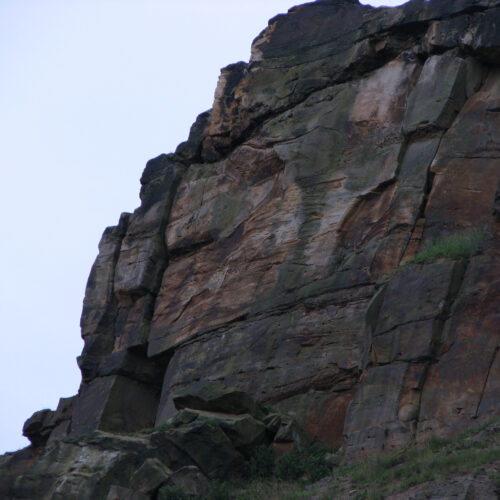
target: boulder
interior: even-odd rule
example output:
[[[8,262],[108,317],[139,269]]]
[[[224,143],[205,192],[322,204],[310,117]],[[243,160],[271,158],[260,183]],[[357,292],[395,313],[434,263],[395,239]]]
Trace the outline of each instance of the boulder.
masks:
[[[270,440],[268,434],[267,429],[265,424],[248,414],[234,415],[223,413],[196,411],[198,421],[203,421],[218,425],[230,440],[235,448],[247,458],[252,455],[256,447],[264,444],[268,444]]]
[[[132,476],[130,484],[134,490],[145,494],[150,497],[156,493],[164,483],[166,483],[172,474],[172,471],[167,468],[162,462],[154,458],[147,458]]]
[[[247,413],[258,419],[263,417],[266,413],[264,407],[258,404],[249,394],[242,391],[224,387],[217,384],[209,384],[201,383],[189,387],[177,393],[173,396],[173,401],[177,409],[188,408],[207,411],[233,414],[237,415]]]
[[[201,420],[197,421],[175,428],[168,429],[165,433],[165,438],[178,449],[182,450],[201,471],[210,479],[225,479],[233,476],[237,476],[242,470],[244,459],[242,455],[238,452],[230,440],[217,424]]]
[[[189,495],[203,497],[207,496],[210,488],[210,482],[205,475],[201,472],[199,468],[195,466],[186,466],[174,472],[168,479],[168,485],[181,488]],[[160,491],[160,499],[161,497],[161,489]]]
[[[23,435],[27,437],[35,447],[44,446],[56,424],[55,419],[55,412],[49,409],[45,409],[36,412],[23,424]]]

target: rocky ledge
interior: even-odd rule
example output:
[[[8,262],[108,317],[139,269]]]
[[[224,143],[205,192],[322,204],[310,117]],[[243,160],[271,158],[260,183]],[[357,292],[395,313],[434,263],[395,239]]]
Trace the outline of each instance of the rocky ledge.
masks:
[[[179,417],[175,394],[198,394],[215,382],[220,391],[238,391],[293,418],[310,439],[344,450],[347,464],[374,453],[408,446],[433,436],[450,437],[499,415],[500,403],[500,91],[500,0],[414,0],[396,9],[365,7],[354,0],[318,0],[273,18],[253,43],[251,59],[222,69],[212,109],[198,116],[188,139],[173,153],[149,161],[141,179],[141,205],[133,214],[123,213],[117,226],[105,229],[87,286],[81,322],[85,346],[78,360],[83,380],[77,396],[61,400],[58,410],[37,412],[24,426],[33,446],[0,459],[0,496],[11,498],[57,498],[54,481],[68,485],[64,498],[70,498],[78,482],[78,498],[106,498],[110,486],[129,487],[127,481],[93,483],[95,476],[83,467],[74,483],[70,463],[80,460],[97,468],[115,467],[116,443],[136,450],[132,467],[169,468],[176,474],[171,461],[159,463],[152,437],[110,437],[160,426]],[[210,479],[213,474],[194,459],[188,465]],[[34,473],[47,478],[46,482],[30,483]],[[217,437],[231,441],[221,424]],[[194,427],[207,428],[197,415]]]
[[[179,393],[175,398],[175,405],[179,411],[174,417],[158,427],[134,433],[114,433],[95,431],[91,434],[57,439],[34,456],[33,448],[0,457],[0,486],[9,479],[13,484],[10,490],[0,489],[1,498],[21,498],[25,499],[48,498],[64,500],[75,498],[116,500],[121,499],[139,500],[162,497],[162,488],[166,492],[178,486],[188,495],[202,497],[208,493],[210,480],[224,480],[249,475],[249,462],[260,447],[269,447],[277,456],[293,449],[304,450],[310,441],[292,418],[258,404],[248,394],[235,390],[222,389],[215,384],[208,384],[197,390]],[[30,465],[24,474],[17,475],[19,468]]]

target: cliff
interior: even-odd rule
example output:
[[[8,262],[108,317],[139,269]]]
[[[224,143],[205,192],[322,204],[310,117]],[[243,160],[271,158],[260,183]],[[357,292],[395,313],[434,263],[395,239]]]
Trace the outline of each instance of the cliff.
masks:
[[[227,473],[225,467],[205,470],[199,460],[159,455],[161,438],[138,436],[138,431],[171,422],[181,408],[252,415],[253,430],[269,424],[263,404],[292,417],[311,439],[344,450],[347,463],[377,452],[405,447],[433,436],[449,437],[500,415],[500,403],[500,63],[500,0],[415,0],[395,9],[375,9],[351,0],[317,0],[275,17],[253,43],[250,62],[233,64],[221,70],[212,110],[198,116],[188,139],[175,152],[149,161],[141,178],[141,205],[133,214],[123,213],[117,226],[105,229],[87,285],[81,322],[85,347],[78,361],[83,380],[77,396],[61,401],[57,410],[37,412],[24,426],[33,446],[0,458],[0,496],[8,498],[72,498],[106,498],[111,485],[131,488],[131,474],[120,475],[124,452],[132,470],[151,460],[173,469],[194,462],[209,479]],[[238,400],[237,410],[214,404],[227,394]],[[185,443],[173,447],[194,458]]]

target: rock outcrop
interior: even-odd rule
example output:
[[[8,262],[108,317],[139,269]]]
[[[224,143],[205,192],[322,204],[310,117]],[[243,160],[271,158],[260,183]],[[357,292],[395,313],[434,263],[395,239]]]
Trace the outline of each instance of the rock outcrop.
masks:
[[[236,390],[222,389],[212,384],[205,387],[204,396],[200,399],[197,391],[180,393],[176,406],[179,410],[176,416],[157,428],[145,429],[136,433],[114,433],[95,431],[90,434],[56,439],[42,450],[36,447],[39,441],[34,441],[34,448],[39,450],[35,461],[30,455],[30,447],[15,454],[7,454],[0,458],[0,469],[12,473],[12,486],[7,490],[7,481],[0,481],[0,498],[101,499],[130,499],[157,498],[160,489],[181,486],[188,494],[207,494],[210,480],[232,478],[246,473],[248,462],[259,446],[273,446],[278,452],[284,449],[303,449],[308,443],[308,437],[301,432],[294,420],[287,416],[263,407],[246,394]],[[24,465],[30,466],[24,474],[18,474]]]
[[[345,446],[347,461],[426,439],[429,435],[450,436],[500,414],[500,32],[500,0],[414,0],[396,9],[366,7],[354,0],[317,0],[275,17],[253,43],[250,62],[234,64],[222,69],[212,109],[198,117],[187,140],[175,152],[149,161],[141,179],[141,206],[132,214],[122,214],[118,226],[105,229],[87,286],[81,322],[85,346],[78,362],[83,376],[78,396],[61,402],[56,412],[38,412],[24,426],[33,447],[3,458],[0,497],[28,498],[30,474],[51,470],[53,462],[91,461],[96,471],[110,467],[125,470],[119,450],[126,450],[130,473],[143,463],[151,477],[173,463],[158,457],[150,438],[116,436],[111,433],[132,433],[176,419],[183,400],[198,411],[236,411],[224,396],[210,407],[204,406],[206,384],[244,394],[235,406],[245,408],[249,437],[261,424],[260,405],[267,404],[293,416],[311,438],[334,447]],[[472,228],[484,238],[474,251],[444,255],[433,261],[411,260],[423,249],[451,235],[470,238]],[[87,470],[79,498],[104,498],[127,484],[100,481],[98,492]],[[72,478],[64,467],[53,476],[72,489]],[[216,439],[231,441],[221,423]],[[59,498],[48,485],[46,498]]]

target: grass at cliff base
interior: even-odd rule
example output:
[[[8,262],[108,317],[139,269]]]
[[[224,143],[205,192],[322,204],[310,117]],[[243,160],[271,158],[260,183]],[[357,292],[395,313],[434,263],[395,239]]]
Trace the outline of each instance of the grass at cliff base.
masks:
[[[443,481],[455,475],[483,472],[488,474],[498,493],[500,493],[500,448],[499,444],[500,432],[500,419],[496,419],[478,428],[470,430],[450,439],[438,438],[434,437],[423,443],[406,449],[379,455],[349,467],[341,467],[334,473],[333,484],[318,498],[345,498],[345,494],[349,491],[349,497],[358,500],[380,500],[392,494],[403,492],[414,486],[435,481]]]
[[[414,486],[435,481],[443,481],[461,474],[485,473],[500,495],[500,418],[478,428],[466,432],[452,439],[432,438],[422,444],[411,446],[402,450],[381,454],[351,466],[335,467],[332,474],[313,484],[307,477],[298,477],[293,480],[285,480],[274,477],[248,479],[215,484],[206,500],[252,500],[260,498],[268,500],[292,500],[311,499],[320,500],[348,498],[359,500],[380,500],[392,494],[404,492]]]
[[[381,455],[350,467],[340,469],[337,474],[348,478],[351,485],[355,487],[357,491],[353,498],[372,500],[382,499],[391,494],[404,491],[419,484],[437,480],[444,480],[456,474],[478,472],[484,467],[491,465],[500,460],[500,451],[498,447],[492,448],[492,441],[480,439],[475,439],[469,432],[452,439],[432,438],[421,446],[413,447],[402,452],[397,452]],[[499,423],[496,428],[497,440],[500,427]]]
[[[272,479],[249,480],[247,481],[238,481],[231,483],[224,483],[212,490],[207,500],[253,500],[257,499],[276,500],[300,500],[306,498],[310,498],[311,492],[307,488],[307,483],[300,481],[288,481]]]

